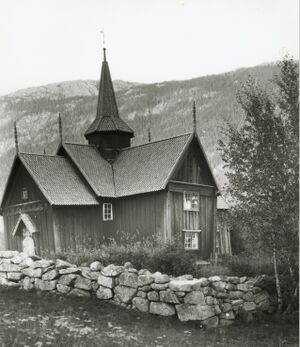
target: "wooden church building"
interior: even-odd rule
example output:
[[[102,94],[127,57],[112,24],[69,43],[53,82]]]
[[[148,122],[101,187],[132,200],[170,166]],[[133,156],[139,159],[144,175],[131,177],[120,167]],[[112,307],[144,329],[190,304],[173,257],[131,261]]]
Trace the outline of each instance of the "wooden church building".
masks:
[[[102,66],[96,117],[84,134],[88,144],[71,143],[62,141],[56,154],[50,155],[18,152],[17,134],[15,134],[17,151],[7,183],[1,204],[1,213],[4,218],[5,241],[7,249],[22,251],[22,244],[25,234],[30,235],[34,241],[36,254],[45,255],[63,251],[83,249],[93,249],[113,239],[120,243],[124,243],[126,239],[143,240],[154,237],[166,242],[175,239],[182,244],[183,250],[196,252],[201,259],[208,259],[214,256],[216,240],[216,218],[218,187],[196,131],[196,112],[194,104],[193,109],[194,124],[193,132],[136,146],[131,146],[131,140],[134,136],[134,132],[120,116],[104,48],[104,59]]]

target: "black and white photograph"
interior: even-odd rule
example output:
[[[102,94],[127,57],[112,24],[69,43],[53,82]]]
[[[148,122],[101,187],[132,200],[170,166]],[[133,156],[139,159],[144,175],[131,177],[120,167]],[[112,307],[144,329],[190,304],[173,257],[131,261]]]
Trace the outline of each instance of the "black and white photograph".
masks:
[[[0,347],[194,347],[272,347],[299,347],[299,0],[0,0]]]

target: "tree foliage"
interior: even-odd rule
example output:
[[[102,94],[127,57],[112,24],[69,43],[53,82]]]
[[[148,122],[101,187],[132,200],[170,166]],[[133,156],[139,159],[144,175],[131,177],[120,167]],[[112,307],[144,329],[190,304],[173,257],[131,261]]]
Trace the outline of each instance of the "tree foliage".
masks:
[[[280,72],[272,81],[275,85],[272,93],[268,92],[251,77],[238,94],[237,98],[244,115],[244,123],[238,128],[229,124],[225,130],[227,142],[219,141],[219,148],[227,170],[228,183],[227,192],[233,200],[234,204],[232,215],[232,220],[235,225],[239,225],[241,230],[245,236],[249,246],[255,249],[259,248],[276,256],[276,261],[286,262],[293,276],[298,265],[298,216],[299,172],[298,165],[299,161],[298,152],[299,119],[298,80],[298,66],[292,59],[286,58],[279,63]]]

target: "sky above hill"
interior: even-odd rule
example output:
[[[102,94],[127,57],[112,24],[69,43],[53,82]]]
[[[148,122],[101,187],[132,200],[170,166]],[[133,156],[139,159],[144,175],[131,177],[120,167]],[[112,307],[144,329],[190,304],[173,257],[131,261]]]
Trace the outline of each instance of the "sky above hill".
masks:
[[[242,67],[278,60],[288,53],[298,60],[299,54],[299,7],[298,0],[131,0],[10,0],[0,2],[0,95],[23,88],[61,81],[80,79],[99,79],[102,57],[102,39],[100,31],[105,30],[107,53],[113,79],[118,79],[148,83],[174,79],[179,80],[219,73]]]

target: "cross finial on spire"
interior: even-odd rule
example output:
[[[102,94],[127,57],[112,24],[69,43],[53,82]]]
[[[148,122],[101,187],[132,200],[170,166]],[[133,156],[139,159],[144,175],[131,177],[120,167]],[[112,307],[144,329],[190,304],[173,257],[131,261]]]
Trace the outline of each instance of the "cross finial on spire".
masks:
[[[196,108],[195,101],[193,101],[193,130],[195,133],[197,129],[196,118]]]
[[[62,124],[60,112],[58,114],[59,132],[60,141],[62,144],[63,140],[62,129]]]
[[[103,58],[105,62],[106,60],[106,54],[105,39],[105,34],[103,28],[100,32],[102,35],[103,51]]]
[[[17,124],[15,120],[14,125],[14,132],[15,144],[16,152],[19,153],[19,148],[18,139]]]

